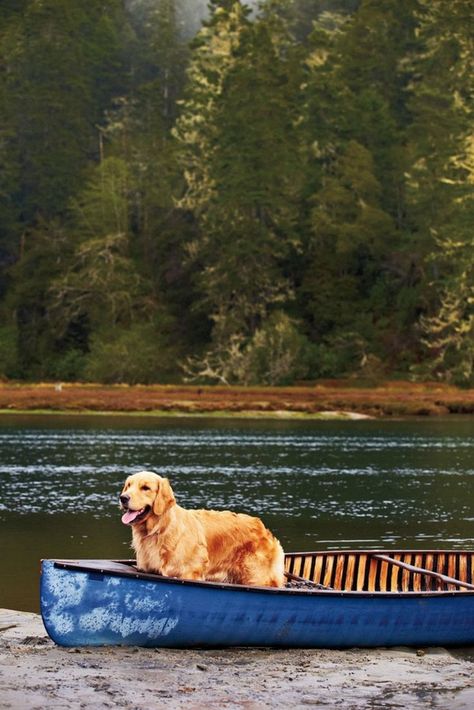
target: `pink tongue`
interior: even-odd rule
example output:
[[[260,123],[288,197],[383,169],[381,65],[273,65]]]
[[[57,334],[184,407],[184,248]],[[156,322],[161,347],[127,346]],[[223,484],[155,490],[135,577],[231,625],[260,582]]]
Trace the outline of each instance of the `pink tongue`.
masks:
[[[143,508],[142,510],[133,511],[129,510],[123,515],[121,519],[124,524],[130,524],[143,512]]]

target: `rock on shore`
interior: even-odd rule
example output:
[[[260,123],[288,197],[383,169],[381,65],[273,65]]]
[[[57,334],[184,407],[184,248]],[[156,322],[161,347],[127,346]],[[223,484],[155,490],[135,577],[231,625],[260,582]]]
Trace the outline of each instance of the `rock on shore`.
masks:
[[[443,708],[471,710],[474,706],[474,649],[449,652],[445,649],[353,649],[346,651],[245,649],[205,650],[142,649],[130,647],[66,649],[56,646],[47,636],[40,617],[32,613],[0,610],[0,708],[27,710],[50,708],[126,708],[131,710],[149,708],[221,709],[304,708],[309,706],[353,710],[369,708]]]

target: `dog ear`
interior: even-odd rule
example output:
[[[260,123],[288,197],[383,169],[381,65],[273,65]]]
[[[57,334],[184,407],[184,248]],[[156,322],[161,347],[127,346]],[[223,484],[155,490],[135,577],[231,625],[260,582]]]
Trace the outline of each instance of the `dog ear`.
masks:
[[[127,488],[129,483],[129,478],[131,477],[127,477],[127,478],[124,483],[123,486],[121,493],[121,494],[125,493],[125,492]]]
[[[155,515],[160,516],[164,514],[168,508],[172,506],[176,501],[170,484],[168,478],[160,478],[159,487],[153,505],[153,511]]]

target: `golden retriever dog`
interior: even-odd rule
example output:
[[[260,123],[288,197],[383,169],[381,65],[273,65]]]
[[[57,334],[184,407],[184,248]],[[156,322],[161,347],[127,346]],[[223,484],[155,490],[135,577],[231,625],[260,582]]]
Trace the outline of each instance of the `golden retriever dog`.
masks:
[[[128,476],[119,500],[124,511],[122,522],[132,527],[132,545],[135,550],[138,568],[143,571],[192,580],[204,580],[262,586],[279,587],[284,585],[284,554],[280,543],[258,518],[226,511],[198,510],[188,510],[178,505],[168,479],[151,472],[145,471]]]

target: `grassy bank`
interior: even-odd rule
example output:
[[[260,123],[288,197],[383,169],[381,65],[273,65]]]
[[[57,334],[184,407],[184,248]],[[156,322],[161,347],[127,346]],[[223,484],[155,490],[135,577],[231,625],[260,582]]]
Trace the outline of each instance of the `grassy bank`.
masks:
[[[49,383],[27,384],[0,383],[0,412],[122,413],[130,414],[232,416],[286,418],[356,418],[360,416],[381,417],[434,416],[457,414],[474,414],[474,391],[436,383],[387,382],[369,387],[346,381],[323,381],[310,386],[281,387],[277,388],[169,385],[135,386],[120,385],[108,386],[93,384],[59,384]]]

